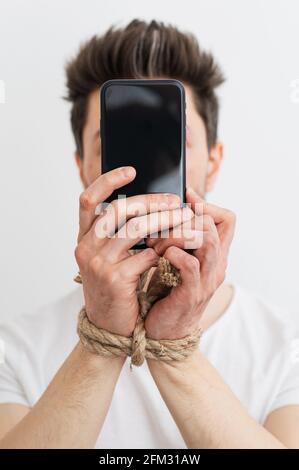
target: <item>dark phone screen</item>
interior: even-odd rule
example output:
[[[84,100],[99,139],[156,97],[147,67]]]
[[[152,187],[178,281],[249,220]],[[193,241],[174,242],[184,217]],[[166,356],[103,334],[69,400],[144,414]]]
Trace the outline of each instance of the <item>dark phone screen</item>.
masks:
[[[183,85],[174,80],[132,80],[126,83],[112,80],[103,88],[101,96],[101,131],[102,153],[102,172],[104,173],[118,167],[129,165],[134,166],[137,173],[135,179],[130,183],[114,192],[106,201],[109,202],[121,195],[127,197],[140,194],[163,192],[172,192],[178,194],[184,202],[185,180],[185,97]]]

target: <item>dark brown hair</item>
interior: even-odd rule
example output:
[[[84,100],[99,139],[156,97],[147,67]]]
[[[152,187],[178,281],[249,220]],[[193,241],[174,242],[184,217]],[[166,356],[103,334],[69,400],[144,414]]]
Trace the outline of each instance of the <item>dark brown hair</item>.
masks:
[[[191,86],[194,95],[196,107],[205,124],[207,136],[207,143],[209,148],[216,142],[217,136],[218,111],[219,103],[214,89],[225,81],[222,73],[212,55],[200,49],[197,39],[193,34],[180,31],[174,26],[153,20],[149,23],[135,19],[123,28],[110,27],[102,36],[94,36],[80,47],[78,54],[66,64],[67,90],[66,99],[72,103],[71,112],[71,124],[78,152],[83,156],[82,134],[86,119],[89,95],[106,81],[110,79],[125,78],[139,78],[164,77],[175,78]]]

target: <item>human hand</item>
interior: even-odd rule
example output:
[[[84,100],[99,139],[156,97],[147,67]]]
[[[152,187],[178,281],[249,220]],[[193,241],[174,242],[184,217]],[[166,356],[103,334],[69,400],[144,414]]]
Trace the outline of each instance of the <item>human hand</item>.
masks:
[[[196,193],[190,189],[187,193],[186,199],[194,212],[194,216],[191,221],[184,222],[169,232],[168,238],[162,237],[150,238],[146,240],[147,245],[155,249],[158,255],[167,258],[173,266],[180,270],[181,282],[177,287],[173,288],[167,296],[155,303],[148,313],[145,322],[147,336],[154,339],[175,339],[187,336],[198,327],[201,316],[210,299],[216,290],[224,280],[229,249],[233,237],[235,224],[235,216],[233,212],[207,203]],[[149,287],[157,280],[158,272],[156,271],[151,280]],[[174,231],[183,235],[174,239]],[[183,250],[187,247],[189,252]]]
[[[157,264],[159,257],[153,248],[143,250],[136,254],[132,254],[128,251],[139,241],[151,234],[177,225],[194,217],[191,208],[180,208],[180,198],[174,194],[149,194],[113,200],[100,215],[96,215],[96,208],[112,194],[114,190],[127,184],[135,178],[136,172],[133,167],[125,167],[115,169],[98,177],[80,196],[80,223],[78,239],[75,255],[82,279],[86,312],[90,321],[98,327],[120,335],[131,336],[134,329],[139,311],[139,305],[136,291],[140,275]]]

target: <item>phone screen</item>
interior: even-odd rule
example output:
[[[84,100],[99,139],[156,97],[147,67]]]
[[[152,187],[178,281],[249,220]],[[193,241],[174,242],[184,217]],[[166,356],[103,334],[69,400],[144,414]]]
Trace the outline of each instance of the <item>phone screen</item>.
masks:
[[[132,182],[116,190],[106,199],[107,204],[118,197],[128,197],[141,194],[169,192],[179,194],[183,207],[185,200],[185,94],[183,85],[178,80],[142,80],[134,79],[109,80],[101,88],[101,121],[100,125],[101,139],[101,152],[102,174],[118,167],[130,165],[136,169],[136,177]],[[145,241],[141,240],[132,249],[141,249],[146,247]]]
[[[136,177],[132,182],[114,192],[106,201],[109,202],[121,195],[127,197],[140,194],[163,192],[170,192],[178,194],[184,202],[185,182],[185,96],[183,84],[176,80],[133,80],[110,80],[103,85],[101,92],[101,123],[102,169],[103,173],[122,166],[131,165],[136,169]]]

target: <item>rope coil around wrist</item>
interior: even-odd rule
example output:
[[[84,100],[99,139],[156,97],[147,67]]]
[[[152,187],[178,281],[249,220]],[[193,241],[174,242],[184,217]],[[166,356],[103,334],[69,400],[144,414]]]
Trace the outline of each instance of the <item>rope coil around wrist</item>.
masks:
[[[181,282],[179,271],[171,265],[167,258],[161,257],[158,264],[158,280],[144,292],[144,287],[146,283],[149,272],[148,270],[140,276],[137,294],[140,310],[133,333],[131,337],[122,336],[97,327],[90,322],[86,313],[85,306],[80,310],[77,327],[77,332],[82,343],[89,351],[105,356],[131,356],[131,365],[141,366],[146,358],[167,361],[181,361],[190,355],[193,351],[197,349],[202,331],[199,327],[190,335],[183,338],[172,340],[155,340],[147,337],[144,324],[147,313],[155,302],[168,294],[172,287],[176,287]],[[80,272],[74,279],[75,282],[82,283]]]

